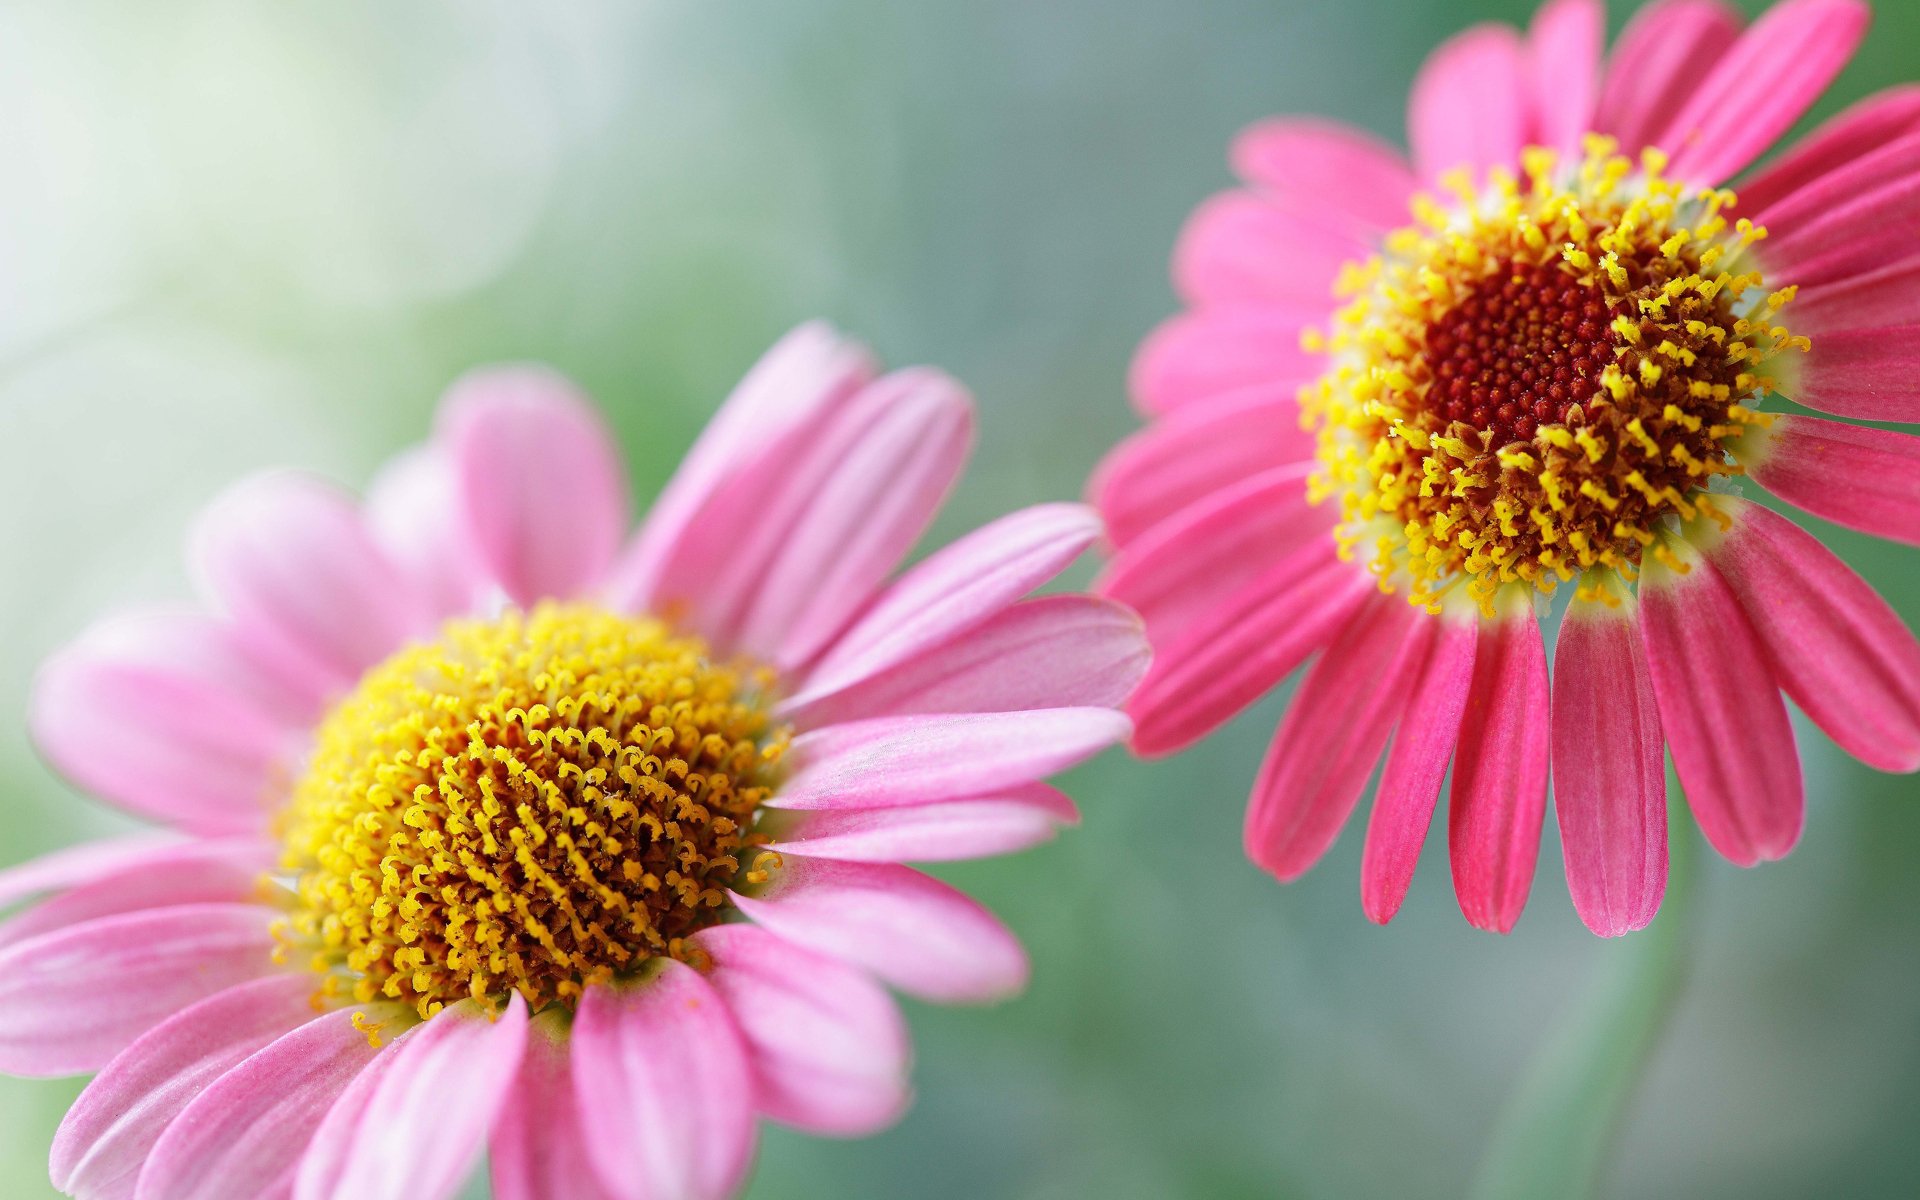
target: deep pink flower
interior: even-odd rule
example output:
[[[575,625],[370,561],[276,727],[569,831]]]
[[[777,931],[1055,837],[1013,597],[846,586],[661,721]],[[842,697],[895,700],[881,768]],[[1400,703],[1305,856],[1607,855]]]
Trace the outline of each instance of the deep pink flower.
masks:
[[[629,541],[626,477],[595,411],[561,378],[529,367],[480,371],[450,390],[431,440],[385,469],[362,502],[313,479],[277,474],[242,484],[210,507],[193,542],[207,609],[123,616],[99,626],[47,663],[34,695],[33,730],[44,753],[75,782],[173,831],[68,850],[0,875],[0,901],[56,893],[0,927],[0,1069],[30,1076],[100,1071],[66,1117],[52,1151],[53,1183],[78,1197],[440,1197],[453,1193],[486,1145],[500,1198],[723,1197],[749,1168],[758,1114],[826,1135],[856,1135],[892,1122],[907,1102],[908,1036],[884,983],[937,1002],[989,1001],[1020,989],[1029,969],[1017,940],[978,903],[901,863],[1000,854],[1042,841],[1076,810],[1041,780],[1128,735],[1118,706],[1146,666],[1137,619],[1112,601],[1072,593],[1024,600],[1098,537],[1098,517],[1074,504],[1033,507],[978,530],[887,581],[931,521],[970,452],[972,403],[952,380],[924,369],[876,377],[865,351],[816,326],[787,337],[739,385]]]
[[[1317,654],[1255,782],[1245,830],[1248,854],[1283,881],[1305,872],[1335,839],[1384,755],[1362,866],[1364,910],[1383,923],[1399,908],[1451,760],[1449,837],[1455,888],[1469,922],[1504,932],[1516,922],[1530,889],[1551,772],[1570,888],[1584,922],[1609,936],[1647,924],[1667,877],[1663,751],[1668,749],[1706,838],[1740,865],[1784,856],[1802,829],[1803,785],[1782,691],[1849,752],[1885,771],[1920,767],[1920,648],[1884,602],[1805,530],[1739,495],[1749,479],[1810,513],[1878,535],[1920,544],[1920,437],[1762,409],[1770,392],[1845,418],[1920,422],[1920,90],[1899,88],[1865,100],[1726,192],[1844,66],[1869,22],[1857,0],[1788,0],[1746,28],[1718,2],[1669,0],[1641,11],[1601,67],[1603,11],[1595,0],[1556,0],[1526,31],[1479,25],[1442,45],[1416,79],[1408,118],[1412,160],[1360,132],[1315,119],[1269,119],[1240,135],[1231,156],[1246,185],[1205,202],[1180,236],[1172,274],[1188,309],[1149,336],[1132,368],[1134,399],[1151,424],[1108,457],[1091,486],[1118,552],[1101,589],[1142,612],[1157,659],[1130,706],[1140,754],[1170,755],[1208,734]],[[1539,620],[1557,586],[1576,592],[1559,627],[1551,678]]]

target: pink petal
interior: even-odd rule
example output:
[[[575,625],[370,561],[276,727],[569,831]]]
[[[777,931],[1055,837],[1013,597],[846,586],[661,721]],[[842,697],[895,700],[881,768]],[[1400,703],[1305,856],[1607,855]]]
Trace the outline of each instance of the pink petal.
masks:
[[[1070,799],[1055,789],[1036,782],[997,795],[908,806],[770,814],[777,852],[853,861],[892,862],[935,862],[991,856],[1022,850],[1050,839],[1062,824],[1078,823],[1078,813]]]
[[[1920,258],[1895,264],[1879,270],[1801,289],[1790,307],[1789,316],[1794,332],[1810,335],[1817,343],[1830,332],[1920,325]]]
[[[1667,879],[1667,820],[1664,742],[1635,612],[1627,605],[1612,609],[1599,601],[1575,599],[1562,622],[1555,651],[1552,687],[1552,760],[1553,788],[1569,886],[1576,910],[1591,931],[1605,938],[1647,926],[1660,905]]]
[[[1649,557],[1641,578],[1642,632],[1662,725],[1684,793],[1708,841],[1729,859],[1742,867],[1784,856],[1798,839],[1804,816],[1804,791],[1793,735],[1767,657],[1734,592],[1705,559],[1694,559],[1687,574],[1679,575]]]
[[[1545,810],[1549,755],[1549,699],[1546,660],[1538,622],[1529,608],[1483,627],[1476,654],[1474,674],[1461,722],[1451,793],[1449,844],[1456,893],[1464,915],[1476,927],[1502,933],[1510,932],[1526,904],[1537,860],[1539,836]]]
[[[1496,165],[1514,166],[1530,135],[1529,68],[1526,50],[1515,30],[1501,25],[1480,25],[1454,36],[1432,52],[1416,78],[1410,97],[1408,127],[1414,162],[1422,178],[1431,180],[1452,169],[1464,167],[1478,173]]]
[[[1368,827],[1362,862],[1362,909],[1371,920],[1384,925],[1396,915],[1414,873],[1429,828],[1440,786],[1454,751],[1472,680],[1479,625],[1477,617],[1463,619],[1442,617],[1431,634],[1432,644],[1401,717],[1380,781]]]
[[[1335,214],[1351,220],[1362,232],[1383,233],[1408,222],[1410,199],[1418,184],[1400,152],[1358,128],[1305,116],[1266,119],[1242,131],[1232,143],[1231,158],[1235,173],[1285,205],[1300,211]]]
[[[1124,548],[1152,527],[1221,489],[1263,473],[1279,465],[1309,461],[1314,455],[1314,437],[1301,426],[1299,409],[1291,388],[1258,387],[1180,408],[1120,443],[1098,467],[1089,486],[1089,497],[1105,517],[1111,541]]]
[[[272,972],[274,910],[263,906],[229,903],[184,905],[107,917],[56,930],[0,949],[0,1070],[16,1075],[55,1076],[95,1071],[152,1027],[206,996]]]
[[[278,854],[273,843],[249,839],[198,840],[157,847],[115,870],[83,883],[0,924],[0,948],[59,929],[110,916],[184,904],[256,901]]]
[[[1741,17],[1719,0],[1657,0],[1635,13],[1615,46],[1608,63],[1595,116],[1595,131],[1617,137],[1625,154],[1636,155],[1667,129],[1690,99],[1695,88],[1740,36]]]
[[[713,959],[710,983],[731,1011],[743,1035],[752,1069],[757,1106],[769,1118],[827,1136],[856,1136],[874,1132],[896,1121],[910,1100],[906,1075],[911,1051],[905,1023],[891,997],[864,972],[795,945],[751,924],[709,927],[691,939]]]
[[[57,1190],[89,1200],[132,1200],[138,1176],[156,1142],[179,1113],[213,1082],[258,1050],[313,1018],[314,978],[283,973],[224,990],[184,1010],[152,1029],[111,1061],[80,1095],[61,1123],[50,1153],[50,1176]]]
[[[490,1016],[477,1000],[462,1000],[407,1031],[344,1091],[319,1126],[299,1164],[295,1187],[296,1200],[383,1200],[443,1200],[454,1193],[469,1173],[516,1076],[527,1036],[527,1005],[516,991],[499,1017]]]
[[[38,894],[78,887],[112,875],[145,861],[154,854],[185,843],[177,835],[161,832],[144,832],[116,838],[93,840],[52,852],[0,872],[0,906],[7,906]]]
[[[1838,745],[1881,771],[1911,772],[1920,769],[1920,645],[1886,601],[1811,535],[1785,518],[1754,504],[1734,501],[1735,528],[1706,553],[1738,599],[1781,687]]]
[[[1158,645],[1153,665],[1127,707],[1135,722],[1134,752],[1154,758],[1181,750],[1218,728],[1290,674],[1309,654],[1331,642],[1376,586],[1364,570],[1338,558],[1330,538],[1272,566],[1267,573],[1196,622],[1176,640]]]
[[[1131,729],[1126,717],[1105,707],[1081,707],[1002,713],[944,714],[878,718],[816,730],[796,737],[789,760],[795,769],[770,802],[777,808],[804,809],[889,806],[984,795],[1060,772],[1125,739]]]
[[[1789,414],[1775,418],[1756,454],[1741,453],[1750,477],[1782,499],[1814,515],[1881,537],[1920,545],[1920,436]]]
[[[372,1009],[340,1009],[324,1014],[274,1041],[216,1079],[182,1110],[154,1147],[139,1179],[138,1200],[230,1200],[234,1197],[290,1197],[300,1159],[325,1114],[378,1054],[368,1034],[354,1024],[370,1012],[391,1023],[399,1015],[391,1005]]]
[[[1535,117],[1534,141],[1564,153],[1580,154],[1583,137],[1593,128],[1605,23],[1604,5],[1597,0],[1551,0],[1537,11],[1529,27],[1526,50],[1530,108]]]
[[[1920,204],[1920,134],[1907,134],[1861,154],[1815,178],[1763,209],[1744,205],[1742,211],[1770,232],[1757,251],[1771,278],[1811,285],[1852,277],[1912,256],[1912,251],[1880,227],[1894,221],[1911,228]],[[1868,253],[1831,244],[1838,233],[1855,231],[1879,236],[1880,253]]]
[[[572,1033],[574,1094],[588,1152],[606,1189],[625,1200],[720,1200],[736,1191],[750,1166],[755,1140],[751,1075],[740,1033],[723,999],[700,973],[672,959],[660,959],[655,973],[639,984],[590,986],[580,1001]]]
[[[1883,146],[1920,130],[1920,87],[1905,84],[1874,94],[1819,126],[1787,152],[1743,182],[1738,191],[1741,212],[1763,215],[1787,198],[1830,177]]]
[[[615,1200],[619,1193],[602,1182],[590,1158],[576,1094],[568,1023],[572,1017],[559,1006],[550,1006],[529,1023],[527,1041],[518,1076],[493,1131],[489,1152],[493,1196],[498,1200]]]
[[[1324,301],[1278,308],[1209,310],[1179,314],[1158,326],[1141,344],[1130,367],[1129,387],[1138,409],[1155,415],[1254,386],[1294,391],[1319,375],[1323,357],[1301,347],[1302,331],[1329,318],[1334,306],[1330,292]]]
[[[206,589],[274,661],[331,692],[345,691],[368,669],[432,623],[427,603],[374,542],[349,496],[315,479],[289,474],[258,475],[227,490],[202,515],[193,538],[193,556]]]
[[[1177,641],[1201,620],[1267,574],[1271,565],[1330,542],[1336,514],[1332,506],[1311,504],[1306,486],[1313,464],[1301,463],[1273,469],[1224,487],[1157,525],[1120,551],[1096,585],[1095,589],[1135,610],[1146,623],[1151,641],[1163,647]]]
[[[875,717],[927,713],[998,712],[1079,707],[1119,707],[1138,683],[1151,658],[1140,620],[1129,610],[1115,602],[1083,595],[1052,595],[1016,604],[970,631],[839,692],[808,702],[804,696],[783,706],[783,715],[805,728]]]
[[[567,379],[545,367],[525,365],[482,368],[457,380],[441,402],[435,436],[451,464],[459,505],[475,548],[489,573],[518,605],[529,606],[543,598],[576,596],[602,579],[619,548],[629,520],[628,484],[614,439],[590,401]]]
[[[469,611],[486,589],[489,571],[464,512],[453,467],[441,446],[430,444],[409,449],[386,463],[369,483],[363,506],[364,518],[373,538],[425,599],[434,617],[443,618]]]
[[[1308,673],[1276,733],[1254,787],[1245,823],[1245,847],[1251,860],[1284,882],[1304,874],[1330,847],[1350,815],[1381,754],[1426,656],[1431,626],[1402,595],[1378,595],[1366,603]]]
[[[1672,176],[1714,185],[1733,176],[1771,146],[1814,102],[1852,56],[1870,21],[1869,8],[1858,0],[1784,0],[1764,13],[1721,58],[1677,115],[1653,141],[1672,154]]]
[[[1175,290],[1194,307],[1252,308],[1333,305],[1333,282],[1344,265],[1366,259],[1372,248],[1360,235],[1320,218],[1319,213],[1288,208],[1245,190],[1219,193],[1201,204],[1189,218],[1176,243],[1172,268]]]
[[[1023,509],[972,532],[922,560],[893,583],[826,653],[807,676],[796,706],[853,684],[981,624],[1070,565],[1099,536],[1099,517],[1081,505],[1049,504]]]
[[[900,989],[935,1003],[974,1003],[998,1000],[1022,990],[1030,973],[1026,957],[1015,936],[983,907],[959,891],[907,867],[885,863],[858,863],[785,856],[768,884],[754,895],[735,895],[735,902],[750,918],[778,936],[861,967]]]
[[[700,544],[719,510],[733,511],[765,490],[760,474],[792,458],[800,446],[811,440],[816,426],[872,380],[874,368],[867,348],[843,338],[824,322],[809,322],[786,334],[752,367],[701,434],[658,499],[616,569],[607,590],[610,601],[629,611],[651,606],[660,577],[671,560],[692,554],[710,570],[726,547]]]
[[[1920,422],[1920,324],[1906,326],[1826,332],[1814,340],[1813,347],[1798,364],[1798,378],[1789,377],[1780,389],[1792,399],[1815,409],[1857,419],[1904,422]]]

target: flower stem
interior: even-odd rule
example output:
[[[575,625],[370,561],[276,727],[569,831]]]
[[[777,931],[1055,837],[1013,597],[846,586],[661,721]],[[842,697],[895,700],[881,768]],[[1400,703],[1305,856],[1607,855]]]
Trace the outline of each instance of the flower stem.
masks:
[[[1594,1195],[1625,1110],[1663,1032],[1684,983],[1693,927],[1695,834],[1684,803],[1670,783],[1669,878],[1661,913],[1647,929],[1605,948],[1601,976],[1542,1044],[1498,1119],[1470,1194],[1477,1200],[1537,1200],[1540,1196],[1576,1200]]]

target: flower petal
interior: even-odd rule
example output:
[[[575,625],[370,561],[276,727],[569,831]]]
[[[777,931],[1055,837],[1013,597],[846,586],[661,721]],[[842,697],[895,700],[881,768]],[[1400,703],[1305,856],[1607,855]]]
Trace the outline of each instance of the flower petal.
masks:
[[[1046,504],[1023,509],[972,532],[922,560],[886,589],[806,676],[803,693],[793,701],[798,708],[814,698],[845,688],[981,624],[1065,569],[1099,536],[1099,516],[1080,504]]]
[[[1412,878],[1427,835],[1440,786],[1454,751],[1473,678],[1479,624],[1477,616],[1466,619],[1440,617],[1418,680],[1401,715],[1376,794],[1362,858],[1362,902],[1368,918],[1384,925],[1396,915]]]
[[[588,1152],[605,1187],[624,1200],[720,1200],[737,1190],[751,1161],[755,1140],[750,1069],[739,1031],[725,1003],[699,971],[671,959],[660,959],[654,975],[635,985],[592,985],[581,998],[572,1032],[574,1097]]]
[[[1011,853],[1050,839],[1062,824],[1078,823],[1078,813],[1070,799],[1048,785],[1033,783],[992,796],[895,807],[769,813],[762,823],[772,834],[778,852],[853,861],[886,862],[928,862],[966,859]]]
[[[1667,877],[1667,819],[1664,742],[1635,612],[1629,604],[1612,609],[1600,600],[1575,599],[1562,622],[1555,650],[1552,689],[1552,773],[1556,813],[1562,839],[1567,877],[1575,908],[1589,929],[1605,938],[1647,926],[1661,904]]]
[[[820,729],[796,737],[789,760],[795,768],[770,803],[784,809],[865,808],[977,796],[1040,779],[1074,765],[1123,740],[1131,729],[1126,717],[1106,707],[1082,707],[1003,713],[941,714],[878,718]]]
[[[1791,319],[1794,332],[1811,336],[1818,343],[1828,332],[1920,325],[1920,258],[1894,264],[1875,271],[1800,289],[1791,306]]]
[[[1670,126],[1701,80],[1738,39],[1742,23],[1739,15],[1719,0],[1657,0],[1634,13],[1611,53],[1596,111],[1595,131],[1617,137],[1623,152],[1634,157]]]
[[[50,1151],[50,1175],[56,1189],[84,1200],[129,1200],[151,1150],[175,1117],[215,1080],[261,1048],[313,1018],[313,978],[284,973],[259,979],[217,993],[160,1023],[113,1059],[79,1096],[62,1121]]]
[[[53,1076],[95,1071],[159,1022],[208,995],[272,972],[274,909],[248,904],[193,904],[107,917],[60,929],[0,949],[0,1070],[16,1075]]]
[[[1283,117],[1266,119],[1242,131],[1233,142],[1230,156],[1236,173],[1283,204],[1299,210],[1337,213],[1368,233],[1384,233],[1406,223],[1416,180],[1400,152],[1354,126],[1312,118]]]
[[[154,848],[116,870],[80,884],[0,924],[0,948],[60,929],[111,916],[184,904],[252,901],[259,898],[262,883],[278,855],[273,843],[251,839],[196,840]]]
[[[1447,40],[1427,58],[1412,86],[1407,123],[1414,161],[1421,178],[1431,181],[1446,171],[1463,167],[1478,173],[1492,166],[1514,166],[1530,135],[1529,74],[1525,47],[1515,29],[1492,24],[1473,27]]]
[[[1534,141],[1563,153],[1580,154],[1582,140],[1593,127],[1605,23],[1604,6],[1597,0],[1551,0],[1537,11],[1529,28],[1526,46],[1530,108],[1534,116]]]
[[[1804,818],[1804,794],[1800,766],[1789,721],[1763,648],[1731,588],[1704,558],[1694,557],[1686,574],[1679,574],[1649,555],[1639,583],[1643,638],[1661,721],[1684,793],[1708,841],[1722,854],[1742,867],[1784,856],[1798,839]]]
[[[907,867],[883,863],[857,863],[786,856],[768,884],[754,895],[737,895],[734,902],[753,920],[780,937],[860,966],[896,987],[927,1000],[944,1003],[976,1003],[1002,999],[1024,988],[1029,971],[1026,955],[1014,935],[982,906],[958,890]]]
[[[1770,232],[1763,248],[1754,249],[1769,278],[1809,286],[1829,283],[1876,271],[1916,255],[1910,239],[1899,236],[1920,218],[1920,134],[1910,134],[1880,146],[1807,183],[1764,210],[1745,210]]]
[[[489,1152],[492,1194],[498,1200],[615,1200],[619,1192],[602,1182],[589,1154],[576,1095],[568,1014],[559,1006],[550,1006],[530,1021],[525,1049],[518,1074],[493,1131]]]
[[[192,537],[192,555],[205,589],[273,661],[327,695],[348,690],[363,672],[432,624],[428,604],[374,542],[350,496],[316,479],[284,473],[256,476],[227,490],[204,511]]]
[[[1899,772],[1920,771],[1920,643],[1879,595],[1809,533],[1775,513],[1751,503],[1721,501],[1737,521],[1732,530],[1707,548],[1707,556],[1737,597],[1782,689],[1842,748],[1877,769]]]
[[[1476,927],[1502,933],[1510,932],[1526,904],[1537,860],[1540,830],[1545,810],[1549,760],[1549,698],[1546,660],[1538,622],[1529,608],[1497,620],[1482,629],[1456,751],[1450,807],[1449,842],[1455,889],[1464,916]]]
[[[1137,349],[1129,374],[1129,387],[1138,409],[1147,414],[1162,413],[1255,386],[1292,391],[1319,375],[1324,357],[1301,346],[1302,331],[1327,319],[1333,307],[1331,295],[1316,304],[1299,303],[1282,308],[1216,309],[1178,314],[1153,330]]]
[[[115,838],[94,840],[67,847],[0,871],[0,906],[8,906],[35,895],[78,887],[112,875],[185,843],[179,836],[164,832],[150,831]]]
[[[398,1014],[392,1006],[333,1010],[278,1038],[219,1077],[186,1106],[157,1142],[140,1176],[137,1200],[229,1200],[233,1197],[290,1197],[296,1170],[314,1132],[333,1104],[380,1052],[362,1027],[370,1012],[391,1020]]]
[[[910,1099],[907,1078],[910,1050],[906,1026],[892,998],[863,971],[800,947],[751,924],[712,926],[691,939],[713,959],[710,983],[729,1008],[743,1035],[753,1072],[755,1098],[761,1112],[775,1120],[830,1137],[873,1133],[898,1119]]]
[[[569,380],[543,367],[520,365],[481,368],[456,381],[442,400],[435,436],[451,464],[459,506],[476,549],[488,572],[517,604],[530,606],[542,598],[570,598],[601,581],[624,539],[629,516],[628,484],[613,438],[591,403]]]
[[[1780,498],[1814,515],[1881,537],[1920,545],[1920,436],[1800,416],[1784,415],[1776,417],[1756,455],[1741,454],[1750,476]]]
[[[1152,527],[1226,487],[1264,473],[1281,464],[1305,462],[1314,457],[1314,437],[1301,426],[1300,411],[1291,388],[1255,387],[1178,409],[1119,444],[1098,467],[1089,486],[1089,495],[1106,520],[1110,539],[1121,548],[1129,545]]]
[[[1870,21],[1869,8],[1858,0],[1783,0],[1761,15],[1723,55],[1668,126],[1652,141],[1672,154],[1671,174],[1676,178],[1714,185],[1732,177],[1770,147],[1815,101],[1852,56]]]
[[[1789,379],[1780,389],[1797,402],[1822,411],[1863,420],[1920,422],[1920,324],[1897,327],[1829,331],[1818,337],[1798,368],[1798,379]]]
[[[1865,156],[1920,129],[1920,86],[1904,85],[1876,93],[1820,125],[1797,144],[1741,184],[1739,191],[1740,209],[1747,214],[1765,214],[1783,199],[1836,174]]]
[[[406,450],[383,466],[368,486],[362,510],[371,535],[396,566],[406,573],[437,619],[470,611],[487,586],[489,571],[461,505],[461,498],[452,463],[440,445],[428,444]]]
[[[1001,712],[1078,707],[1119,707],[1137,685],[1151,658],[1140,620],[1122,605],[1090,595],[1048,595],[1014,605],[970,631],[841,691],[812,700],[802,696],[781,706],[784,714],[804,728],[875,717],[927,713]]]
[[[1317,211],[1288,208],[1248,191],[1234,190],[1214,195],[1196,208],[1184,226],[1174,249],[1172,268],[1175,290],[1195,308],[1262,308],[1329,304],[1334,281],[1344,265],[1366,258],[1371,248],[1358,232],[1321,219]]]
[[[468,1175],[515,1078],[527,1037],[527,1005],[516,991],[499,1017],[491,1016],[476,1000],[461,1000],[408,1030],[343,1092],[319,1126],[299,1164],[294,1191],[297,1200],[441,1200],[452,1195]]]
[[[1431,626],[1402,595],[1377,595],[1366,603],[1310,670],[1275,734],[1255,784],[1245,821],[1245,848],[1252,861],[1285,882],[1304,874],[1332,844],[1351,813],[1386,744],[1426,654]]]

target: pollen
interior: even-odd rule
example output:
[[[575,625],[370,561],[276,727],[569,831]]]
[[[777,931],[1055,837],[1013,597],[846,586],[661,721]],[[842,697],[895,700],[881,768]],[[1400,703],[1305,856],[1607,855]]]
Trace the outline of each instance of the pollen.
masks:
[[[771,676],[748,666],[715,663],[703,643],[657,623],[584,606],[551,604],[493,619],[450,621],[435,642],[405,648],[375,668],[327,715],[284,820],[284,867],[293,889],[292,911],[279,932],[287,951],[307,955],[326,996],[403,1001],[424,1017],[468,996],[494,1006],[517,990],[533,1009],[573,1003],[586,986],[636,969],[655,956],[695,959],[684,939],[728,914],[728,890],[764,838],[754,833],[756,812],[775,786],[786,735],[767,715]]]
[[[1637,161],[1617,155],[1611,140],[1594,137],[1578,160],[1530,150],[1522,176],[1495,168],[1480,181],[1460,173],[1443,180],[1445,195],[1416,199],[1413,224],[1388,236],[1378,257],[1343,272],[1333,326],[1313,336],[1329,352],[1329,369],[1302,393],[1303,420],[1317,432],[1319,465],[1310,488],[1314,500],[1339,504],[1342,552],[1365,558],[1384,588],[1434,610],[1461,595],[1490,615],[1501,587],[1519,583],[1543,592],[1598,571],[1631,581],[1662,530],[1713,512],[1711,492],[1741,471],[1742,435],[1772,419],[1756,408],[1809,343],[1780,324],[1793,290],[1768,291],[1751,249],[1766,231],[1730,216],[1737,200],[1729,191],[1688,187],[1665,177],[1663,157],[1651,149]]]

